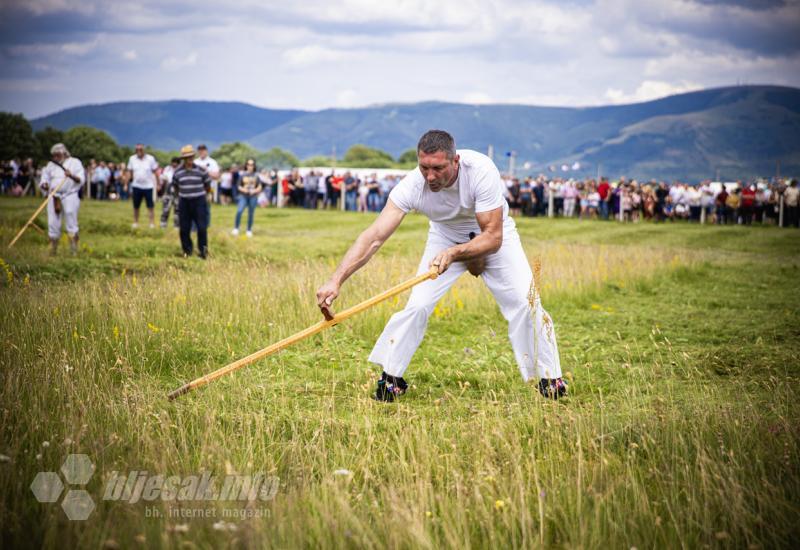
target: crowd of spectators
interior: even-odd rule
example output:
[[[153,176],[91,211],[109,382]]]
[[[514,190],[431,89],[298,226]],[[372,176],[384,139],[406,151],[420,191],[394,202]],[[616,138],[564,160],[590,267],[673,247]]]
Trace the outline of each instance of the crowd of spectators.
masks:
[[[258,179],[263,189],[258,200],[259,206],[301,207],[309,209],[340,208],[344,196],[344,210],[363,212],[379,212],[384,206],[389,193],[402,178],[402,174],[385,173],[379,176],[377,172],[329,169],[298,169],[283,171],[263,169],[258,172]],[[228,169],[222,171],[219,184],[219,202],[224,203],[234,200],[241,172],[235,164]]]
[[[37,169],[32,158],[23,160],[18,158],[7,161],[0,161],[0,178],[2,178],[0,186],[0,193],[13,196],[21,196],[27,192],[31,192],[35,188],[35,184],[38,180],[41,170]]]
[[[583,219],[613,219],[626,222],[649,220],[657,222],[685,220],[691,222],[726,224],[778,224],[782,213],[784,226],[800,226],[797,181],[780,179],[727,183],[705,181],[698,184],[629,181],[622,177],[617,181],[586,179],[570,179],[541,175],[537,177],[517,178],[503,176],[511,214],[515,216],[550,216]],[[403,176],[402,171],[356,169],[304,168],[288,170],[259,168],[257,177],[262,190],[256,199],[259,207],[294,207],[310,209],[338,209],[344,199],[344,210],[363,212],[378,212],[383,208],[390,192]],[[127,162],[89,160],[86,165],[88,197],[100,200],[127,200],[130,195],[130,173],[126,170]],[[2,161],[2,193],[14,196],[37,193],[40,170],[31,159]],[[242,167],[233,164],[222,169],[213,182],[213,201],[220,204],[236,203]],[[177,158],[160,170],[156,195],[163,196],[169,189],[169,178],[178,162]]]
[[[525,216],[552,216],[583,219],[614,219],[625,222],[648,220],[659,222],[681,220],[722,224],[777,224],[782,216],[784,226],[798,227],[800,220],[798,213],[798,185],[796,180],[757,181],[724,183],[705,181],[698,184],[627,181],[624,177],[613,183],[604,178],[598,180],[552,179],[542,176],[522,179],[505,177],[506,197],[513,214]]]

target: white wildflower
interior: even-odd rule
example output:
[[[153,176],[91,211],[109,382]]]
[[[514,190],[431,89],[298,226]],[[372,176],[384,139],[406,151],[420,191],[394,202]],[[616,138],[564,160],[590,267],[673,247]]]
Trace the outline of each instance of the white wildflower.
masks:
[[[217,522],[212,525],[214,530],[223,531],[237,531],[237,525],[233,523],[221,520]]]

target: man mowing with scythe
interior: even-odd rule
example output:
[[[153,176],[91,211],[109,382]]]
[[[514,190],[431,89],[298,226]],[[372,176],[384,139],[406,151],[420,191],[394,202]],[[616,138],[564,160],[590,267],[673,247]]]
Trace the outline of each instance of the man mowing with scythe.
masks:
[[[59,240],[62,230],[62,218],[66,228],[72,253],[77,255],[79,238],[78,215],[80,204],[79,191],[85,180],[84,168],[80,160],[71,156],[64,144],[58,143],[51,147],[51,160],[42,171],[40,187],[43,193],[49,194],[50,198],[47,205],[48,225],[48,235],[51,247],[50,252],[52,256],[56,254]]]
[[[503,194],[504,186],[496,166],[487,156],[472,150],[456,150],[454,139],[446,131],[432,130],[422,135],[417,147],[418,167],[407,175],[390,193],[386,206],[372,225],[359,235],[331,277],[317,292],[318,305],[327,319],[331,317],[331,305],[339,295],[341,286],[352,274],[365,265],[397,228],[407,213],[414,209],[431,219],[428,239],[418,270],[419,275],[435,266],[440,275],[415,287],[404,310],[393,315],[371,352],[368,361],[381,365],[383,372],[376,389],[375,398],[380,401],[391,401],[408,390],[403,375],[424,335],[429,317],[438,301],[465,271],[483,278],[509,324],[509,335],[516,360],[524,381],[539,380],[538,389],[544,396],[556,399],[566,393],[566,384],[562,379],[559,356],[551,317],[542,309],[537,292],[529,302],[533,276]]]

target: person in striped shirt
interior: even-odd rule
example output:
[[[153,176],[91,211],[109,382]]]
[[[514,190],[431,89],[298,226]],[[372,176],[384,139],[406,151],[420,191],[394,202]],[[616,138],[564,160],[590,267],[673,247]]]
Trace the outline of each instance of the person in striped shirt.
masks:
[[[198,254],[200,258],[205,259],[208,253],[207,238],[208,206],[206,195],[211,187],[211,180],[208,172],[201,167],[194,165],[195,151],[191,144],[181,148],[180,157],[183,163],[174,173],[172,182],[178,192],[179,202],[180,235],[184,258],[192,255],[193,247],[191,232],[193,222],[197,228],[197,238]]]

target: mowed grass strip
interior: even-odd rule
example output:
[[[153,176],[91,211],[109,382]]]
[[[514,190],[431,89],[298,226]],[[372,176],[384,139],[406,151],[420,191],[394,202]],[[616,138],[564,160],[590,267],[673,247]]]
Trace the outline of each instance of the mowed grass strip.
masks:
[[[217,251],[208,263],[176,258],[177,235],[130,231],[124,206],[88,203],[81,216],[85,227],[109,222],[119,233],[107,236],[84,231],[81,257],[46,258],[40,235],[26,235],[19,249],[2,253],[12,277],[2,285],[3,346],[0,352],[1,452],[10,459],[0,464],[0,525],[5,543],[15,546],[181,545],[428,547],[452,546],[711,547],[789,547],[799,538],[795,503],[800,501],[797,344],[800,301],[794,287],[797,275],[796,232],[751,228],[764,251],[738,245],[738,228],[627,226],[522,220],[519,227],[530,256],[542,259],[544,304],[555,320],[563,363],[571,382],[571,397],[559,403],[544,402],[532,388],[521,385],[499,312],[481,282],[466,275],[439,304],[408,374],[413,389],[401,403],[382,407],[369,399],[377,372],[365,359],[384,322],[406,299],[389,302],[323,334],[169,404],[164,395],[176,386],[317,321],[312,294],[370,215],[258,211],[256,238],[249,242],[226,235],[232,209],[215,209],[212,248]],[[219,520],[239,503],[129,503],[101,500],[110,473],[131,470],[175,475],[265,472],[282,480],[275,500],[256,504],[268,517]],[[57,504],[39,504],[28,489],[38,470],[57,471],[68,452],[88,453],[98,468],[87,488],[98,506],[86,522],[69,522]],[[425,221],[413,216],[379,256],[344,288],[341,307],[360,301],[413,274],[425,235]],[[170,509],[210,506],[216,518],[169,518]],[[707,230],[722,231],[723,248],[703,244]],[[159,509],[165,518],[147,517],[147,506]],[[1,235],[11,232],[4,216]],[[153,254],[136,256],[142,246]]]

